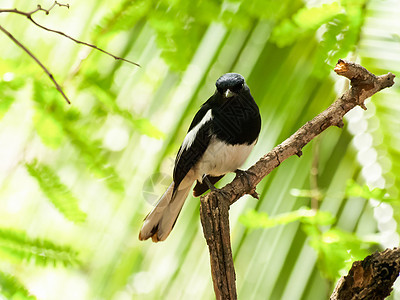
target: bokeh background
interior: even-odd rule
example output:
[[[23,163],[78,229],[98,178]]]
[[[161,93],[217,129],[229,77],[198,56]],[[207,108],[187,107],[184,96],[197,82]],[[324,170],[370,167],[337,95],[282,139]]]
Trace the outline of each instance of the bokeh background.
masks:
[[[143,218],[171,181],[174,158],[194,114],[214,91],[216,78],[227,72],[238,72],[244,76],[260,108],[263,122],[259,141],[244,167],[249,166],[335,100],[348,86],[347,81],[331,72],[338,58],[346,58],[360,63],[375,74],[400,73],[400,0],[343,0],[339,1],[297,0],[210,0],[196,1],[174,0],[159,1],[143,0],[68,0],[70,8],[56,7],[47,15],[40,11],[33,16],[36,21],[140,64],[141,68],[114,59],[104,54],[37,27],[24,17],[10,13],[0,13],[0,24],[37,56],[63,86],[72,103],[68,105],[36,63],[0,31],[0,299],[114,299],[214,299],[208,254],[199,219],[199,199],[188,198],[171,236],[163,243],[139,242],[137,236]],[[327,299],[340,275],[346,274],[352,262],[378,250],[399,245],[400,131],[400,90],[397,84],[367,100],[367,112],[357,107],[346,116],[344,129],[330,128],[303,149],[303,156],[289,158],[258,185],[260,201],[245,196],[231,208],[231,229],[239,299]],[[30,11],[40,4],[47,9],[53,1],[1,0],[0,9],[11,8]],[[393,297],[400,294],[397,284]],[[233,179],[231,174],[220,185]]]

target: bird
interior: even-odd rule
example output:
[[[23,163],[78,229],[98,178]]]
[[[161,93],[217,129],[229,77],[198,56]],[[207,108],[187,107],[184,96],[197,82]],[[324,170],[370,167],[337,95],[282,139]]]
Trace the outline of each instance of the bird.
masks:
[[[252,96],[243,76],[237,73],[226,73],[217,79],[215,92],[200,108],[194,117],[192,122],[176,156],[173,173],[173,181],[159,200],[155,206],[145,218],[139,234],[139,240],[146,240],[151,237],[153,242],[163,241],[167,238],[174,226],[185,201],[194,183],[193,195],[197,197],[209,190],[219,191],[214,185],[227,173],[234,172],[238,175],[249,175],[244,171],[239,169],[246,160],[257,141],[261,128],[261,118],[258,106]]]

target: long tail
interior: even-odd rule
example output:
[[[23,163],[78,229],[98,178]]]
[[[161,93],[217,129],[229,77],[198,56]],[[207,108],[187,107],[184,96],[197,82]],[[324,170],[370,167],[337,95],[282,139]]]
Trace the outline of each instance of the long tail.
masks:
[[[173,194],[174,187],[174,183],[172,183],[153,209],[146,217],[139,234],[139,240],[146,240],[151,237],[154,242],[162,241],[166,239],[172,230],[190,190],[192,185],[181,189],[176,190]]]

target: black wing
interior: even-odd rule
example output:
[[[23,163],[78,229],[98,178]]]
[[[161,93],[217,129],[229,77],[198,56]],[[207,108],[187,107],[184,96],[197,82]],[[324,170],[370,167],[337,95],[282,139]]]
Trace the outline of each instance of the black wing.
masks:
[[[210,109],[209,102],[212,97],[208,100],[208,101],[204,103],[194,117],[192,121],[188,130],[188,133],[201,121],[206,114],[209,109]]]
[[[199,128],[192,144],[188,148],[182,149],[182,145],[179,150],[175,161],[175,165],[173,174],[173,178],[175,183],[174,190],[176,190],[179,185],[193,166],[198,162],[206,150],[209,144],[211,137],[210,131],[212,122],[208,121]],[[197,113],[194,118],[189,128],[188,133],[198,124],[199,124],[206,114],[210,107],[206,102]]]
[[[211,122],[209,121],[202,126],[199,130],[192,144],[188,148],[184,149],[180,148],[176,159],[173,177],[175,183],[174,190],[178,187],[181,182],[190,170],[200,159],[202,157],[208,146],[211,138],[210,130],[211,126]]]

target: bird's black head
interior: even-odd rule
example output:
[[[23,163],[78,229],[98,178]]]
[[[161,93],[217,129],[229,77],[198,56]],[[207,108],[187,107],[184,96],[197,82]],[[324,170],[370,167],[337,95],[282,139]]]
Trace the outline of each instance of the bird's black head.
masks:
[[[245,81],[242,75],[235,73],[227,73],[223,75],[216,81],[216,83],[217,91],[226,98],[230,98],[231,97],[236,93],[240,91],[245,85]]]

